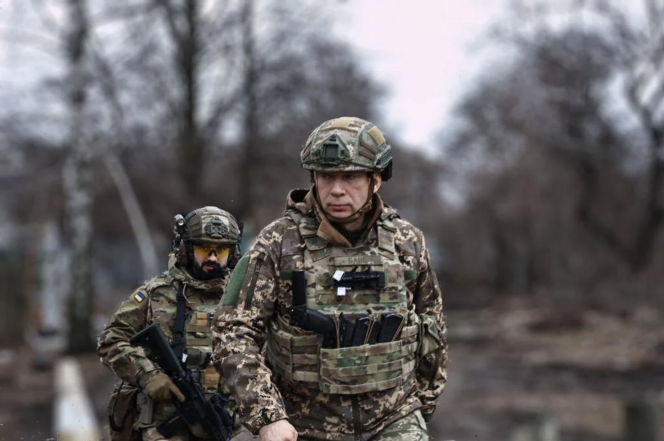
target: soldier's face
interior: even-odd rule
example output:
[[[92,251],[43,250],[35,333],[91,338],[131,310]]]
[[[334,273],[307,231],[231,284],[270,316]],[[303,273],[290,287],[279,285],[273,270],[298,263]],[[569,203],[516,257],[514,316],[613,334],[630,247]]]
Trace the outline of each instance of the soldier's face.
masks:
[[[196,264],[201,268],[204,273],[212,272],[226,267],[230,252],[230,248],[217,245],[199,244],[201,245],[194,245],[193,249],[193,253]]]
[[[342,219],[350,216],[357,212],[367,201],[371,179],[369,173],[359,171],[357,172],[315,172],[315,181],[321,205],[324,211],[331,216]],[[374,186],[373,193],[377,192],[381,185],[380,174],[374,174]]]

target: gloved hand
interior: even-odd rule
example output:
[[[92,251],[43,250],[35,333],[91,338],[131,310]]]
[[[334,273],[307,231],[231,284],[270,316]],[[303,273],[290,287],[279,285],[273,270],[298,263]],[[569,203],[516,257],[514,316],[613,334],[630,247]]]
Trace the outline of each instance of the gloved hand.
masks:
[[[144,387],[145,392],[156,402],[172,402],[172,398],[171,391],[181,402],[185,401],[185,397],[179,389],[165,373],[161,372],[158,372],[150,377]]]

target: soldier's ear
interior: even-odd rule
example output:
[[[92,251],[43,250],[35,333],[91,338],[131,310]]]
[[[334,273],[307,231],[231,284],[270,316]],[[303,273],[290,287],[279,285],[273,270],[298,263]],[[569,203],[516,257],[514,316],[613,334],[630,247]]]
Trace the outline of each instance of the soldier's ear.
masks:
[[[373,193],[377,193],[380,188],[382,185],[382,178],[380,173],[373,173],[373,183],[374,187],[373,189]]]

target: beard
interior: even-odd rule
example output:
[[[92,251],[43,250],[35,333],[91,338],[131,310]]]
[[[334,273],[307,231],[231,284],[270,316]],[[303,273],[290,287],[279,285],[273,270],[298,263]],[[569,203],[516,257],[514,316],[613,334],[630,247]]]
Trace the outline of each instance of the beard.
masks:
[[[194,270],[196,278],[200,280],[209,280],[221,278],[225,276],[226,272],[226,268],[221,267],[221,265],[217,262],[204,261],[201,266],[194,262]]]

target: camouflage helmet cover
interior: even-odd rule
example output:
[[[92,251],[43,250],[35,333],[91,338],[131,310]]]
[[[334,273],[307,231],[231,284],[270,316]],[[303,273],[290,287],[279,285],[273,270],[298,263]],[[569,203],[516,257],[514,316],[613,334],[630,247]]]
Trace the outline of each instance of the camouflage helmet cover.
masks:
[[[181,239],[186,243],[208,243],[234,245],[239,244],[241,232],[235,219],[230,213],[216,207],[211,206],[207,206],[195,210],[189,213],[184,219],[185,223],[184,233]]]
[[[357,171],[380,172],[384,180],[390,179],[391,174],[392,152],[381,131],[372,123],[356,117],[339,117],[325,122],[315,129],[308,138],[300,155],[301,164],[304,169],[312,171]]]

